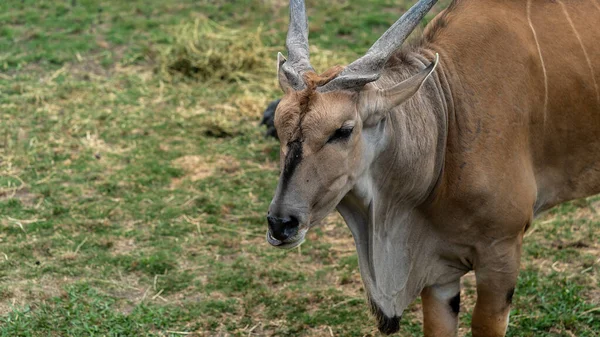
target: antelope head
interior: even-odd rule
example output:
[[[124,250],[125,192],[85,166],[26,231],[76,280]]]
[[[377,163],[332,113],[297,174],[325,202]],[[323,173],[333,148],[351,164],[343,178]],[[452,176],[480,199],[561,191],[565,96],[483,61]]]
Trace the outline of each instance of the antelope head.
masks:
[[[388,113],[415,94],[435,68],[437,60],[411,77],[390,87],[381,88],[373,82],[378,80],[388,59],[397,50],[436,1],[432,0],[421,0],[388,29],[363,56],[344,68],[334,67],[318,75],[311,66],[309,58],[307,17],[303,0],[290,0],[290,21],[286,43],[288,57],[278,54],[278,73],[279,83],[284,95],[277,108],[275,125],[280,141],[280,164],[281,172],[278,185],[267,214],[268,224],[267,240],[271,245],[281,248],[293,248],[302,243],[308,230],[333,211],[343,198],[355,185],[358,179],[367,170],[374,157],[373,144],[380,141],[380,125]]]

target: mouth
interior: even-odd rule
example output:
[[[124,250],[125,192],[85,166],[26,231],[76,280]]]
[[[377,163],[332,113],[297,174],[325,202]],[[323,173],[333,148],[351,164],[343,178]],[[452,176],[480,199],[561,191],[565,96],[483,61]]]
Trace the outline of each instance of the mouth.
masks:
[[[300,229],[297,234],[293,237],[285,240],[286,241],[281,241],[277,239],[272,236],[269,230],[267,230],[266,237],[268,243],[277,248],[284,249],[291,249],[300,246],[305,240],[305,235],[308,229]]]

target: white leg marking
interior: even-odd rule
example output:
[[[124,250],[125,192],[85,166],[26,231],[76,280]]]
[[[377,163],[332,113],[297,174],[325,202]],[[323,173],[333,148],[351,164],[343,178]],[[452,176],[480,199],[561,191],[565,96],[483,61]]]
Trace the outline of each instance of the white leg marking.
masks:
[[[561,0],[556,0],[561,6],[566,17],[581,47],[587,62],[591,75],[597,95],[596,96],[598,104],[600,105],[600,93],[597,82],[596,82],[594,69],[591,62],[580,36],[577,31],[569,14],[565,5]]]
[[[538,51],[544,78],[544,124],[545,126],[547,112],[548,98],[548,81],[546,69],[539,42],[537,36],[536,32],[532,23],[531,16],[531,0],[528,0],[527,5],[527,17],[529,25],[533,34],[534,38]]]
[[[458,282],[453,282],[443,285],[432,286],[433,293],[436,299],[443,301],[447,301],[451,299],[457,295],[460,291],[460,281],[456,281]]]

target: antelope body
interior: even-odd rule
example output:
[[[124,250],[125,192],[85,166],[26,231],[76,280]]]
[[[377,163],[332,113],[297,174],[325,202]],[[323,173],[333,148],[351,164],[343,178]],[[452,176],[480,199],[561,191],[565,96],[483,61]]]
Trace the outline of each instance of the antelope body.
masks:
[[[362,279],[380,330],[385,333],[397,332],[402,311],[418,296],[422,296],[425,336],[455,336],[457,332],[461,276],[474,269],[477,281],[477,300],[472,319],[473,337],[505,336],[511,301],[517,279],[522,240],[535,215],[559,203],[600,192],[600,27],[600,1],[545,1],[469,0],[455,1],[427,26],[419,43],[401,48],[401,44],[436,1],[422,0],[401,17],[363,56],[345,68],[335,67],[318,76],[309,63],[307,22],[303,0],[291,0],[287,43],[288,59],[279,56],[278,74],[284,95],[276,111],[275,124],[281,143],[281,177],[269,210],[267,240],[276,247],[291,248],[301,244],[307,231],[337,207],[354,236]]]

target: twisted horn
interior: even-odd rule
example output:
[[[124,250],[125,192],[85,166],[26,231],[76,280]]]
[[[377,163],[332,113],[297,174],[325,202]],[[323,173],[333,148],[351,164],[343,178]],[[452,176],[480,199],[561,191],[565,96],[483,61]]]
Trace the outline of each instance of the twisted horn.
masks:
[[[366,84],[374,81],[378,79],[385,64],[391,55],[399,48],[421,20],[438,0],[420,0],[394,23],[372,46],[365,55],[347,66],[340,75],[319,89],[319,91],[323,92],[348,89],[361,88]]]
[[[285,75],[293,89],[298,90],[302,89],[305,85],[302,76],[305,71],[313,69],[309,61],[308,28],[308,24],[304,0],[290,0],[290,20],[286,42],[288,54],[288,59],[280,65],[280,69]]]

